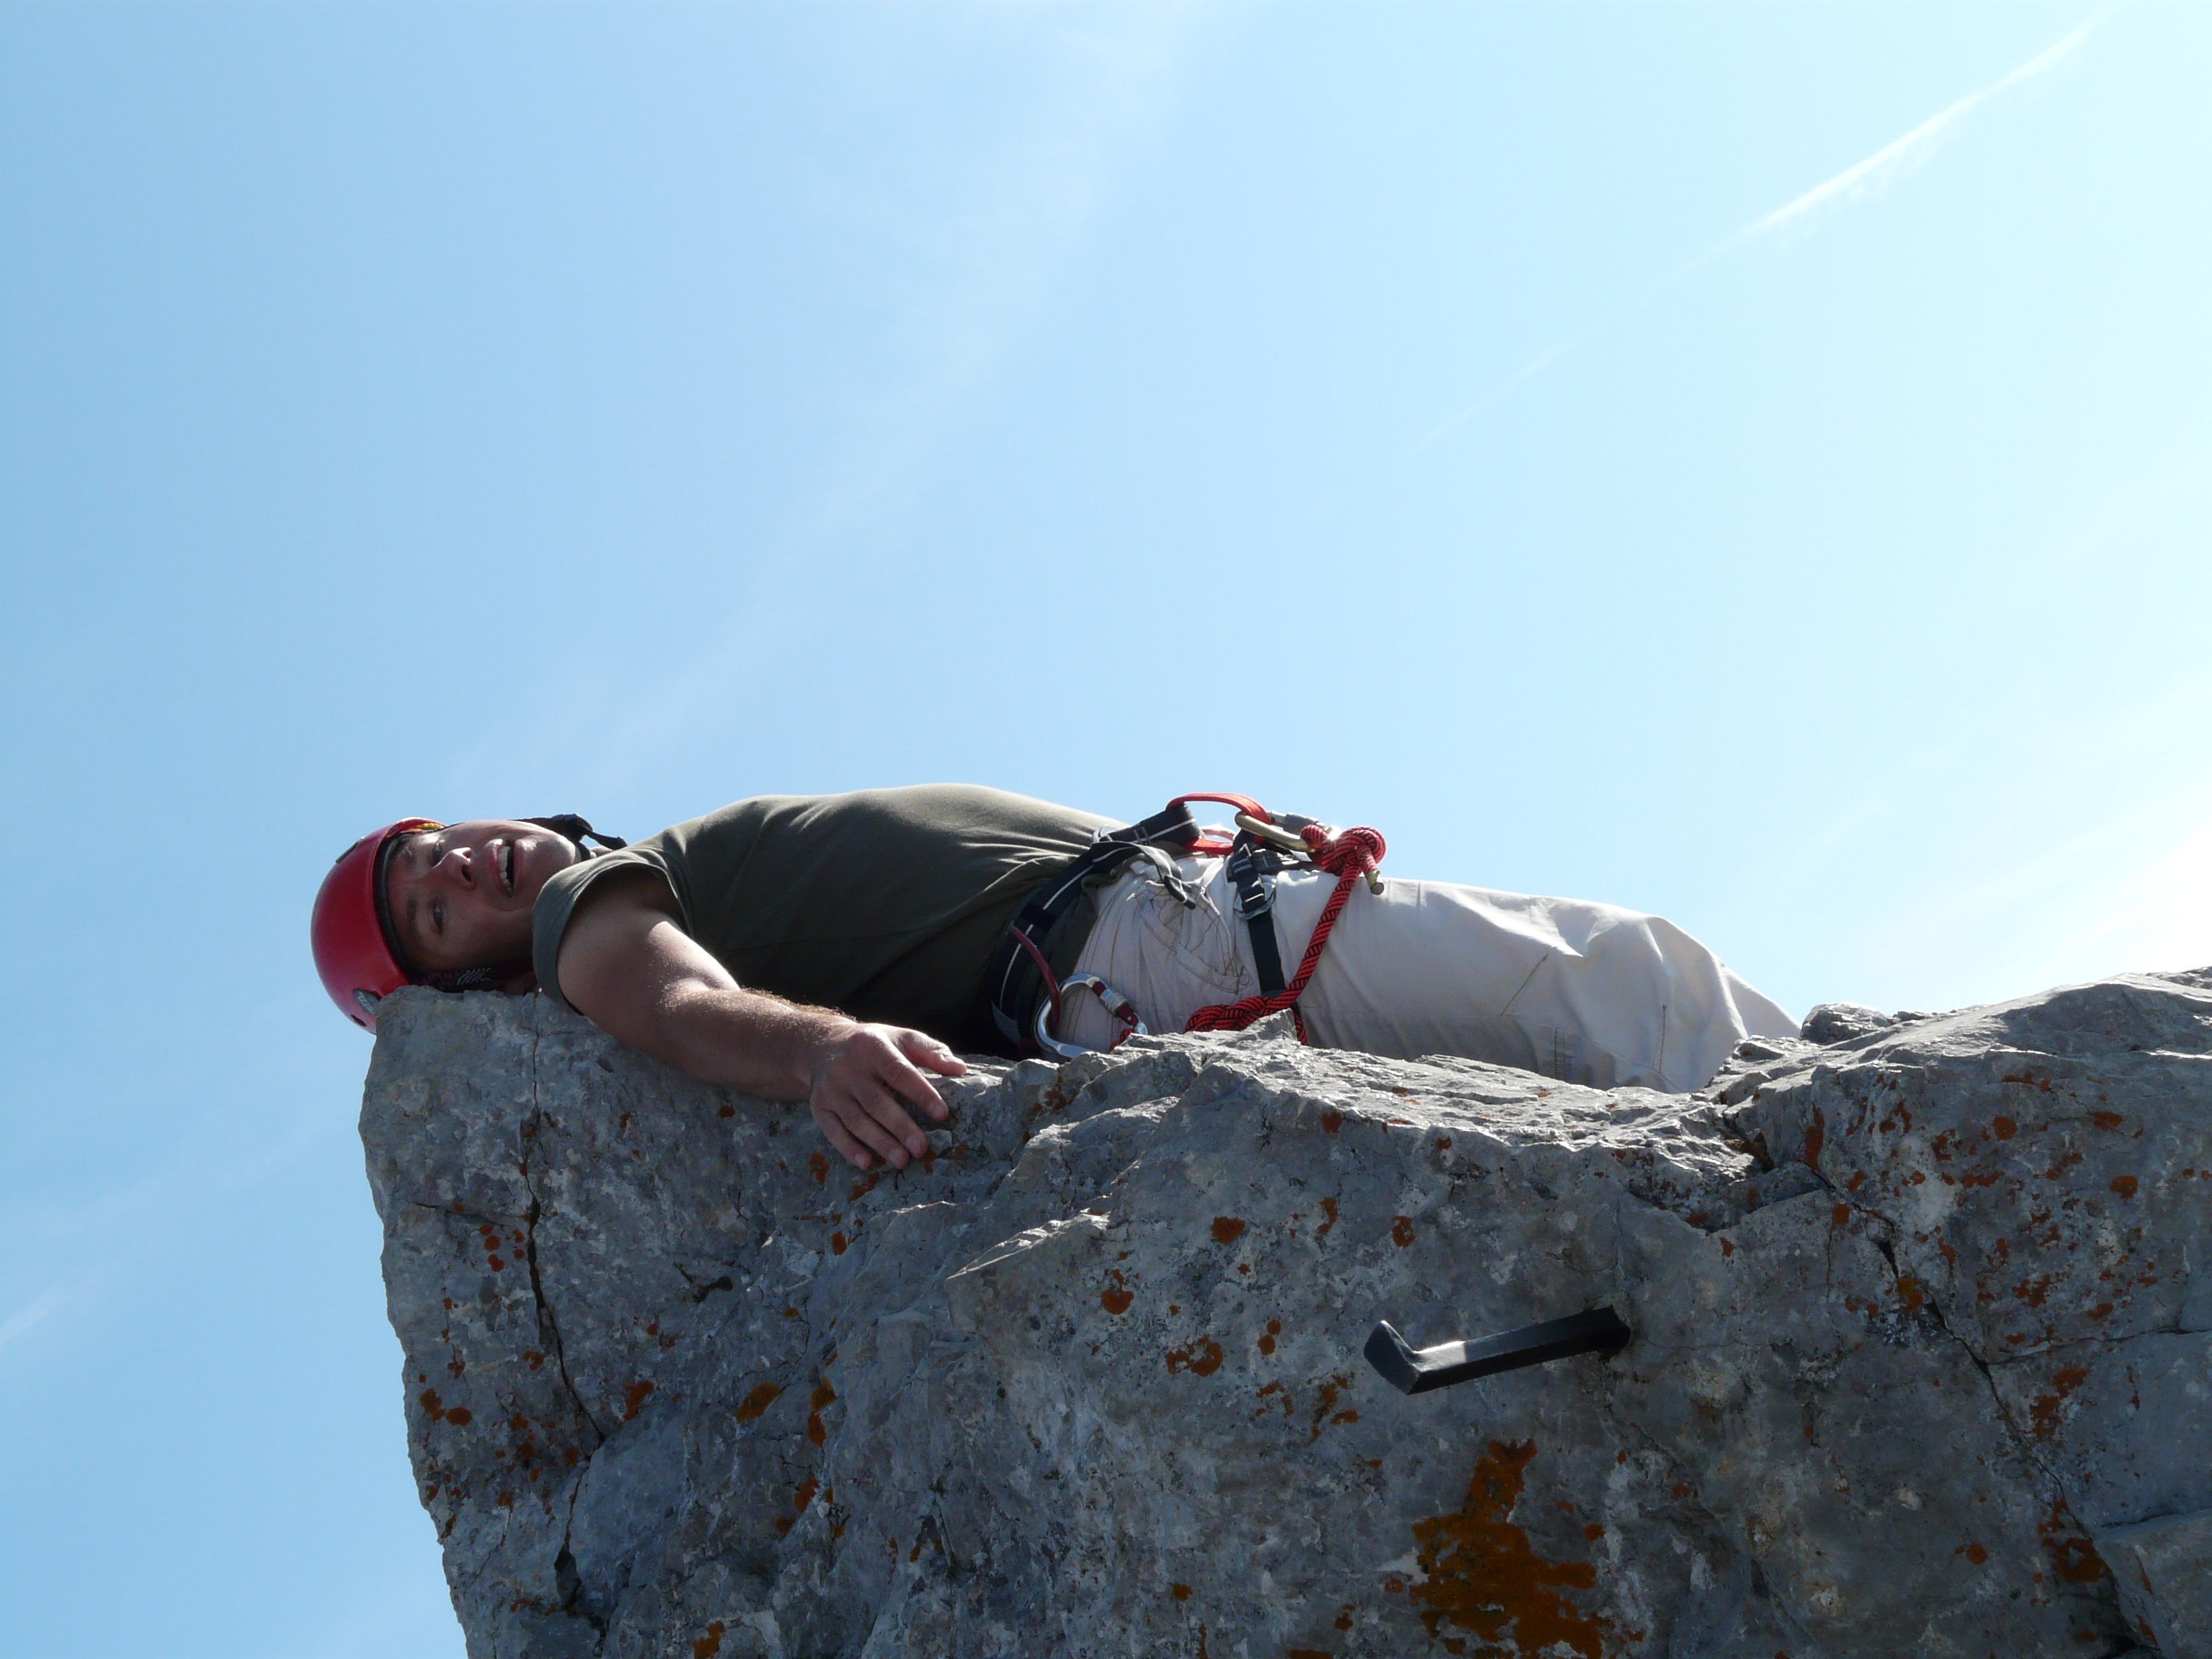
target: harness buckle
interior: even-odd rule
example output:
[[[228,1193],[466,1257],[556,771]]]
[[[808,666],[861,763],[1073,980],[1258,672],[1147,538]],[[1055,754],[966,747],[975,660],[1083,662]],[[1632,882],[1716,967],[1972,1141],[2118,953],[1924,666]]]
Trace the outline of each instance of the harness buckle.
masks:
[[[1231,871],[1232,892],[1231,908],[1236,920],[1249,923],[1272,914],[1276,904],[1276,884],[1274,877],[1255,861],[1239,871],[1233,860]]]
[[[1152,866],[1154,876],[1185,909],[1196,909],[1200,903],[1199,893],[1181,875],[1173,859],[1158,846],[1146,845],[1138,849],[1141,857]]]

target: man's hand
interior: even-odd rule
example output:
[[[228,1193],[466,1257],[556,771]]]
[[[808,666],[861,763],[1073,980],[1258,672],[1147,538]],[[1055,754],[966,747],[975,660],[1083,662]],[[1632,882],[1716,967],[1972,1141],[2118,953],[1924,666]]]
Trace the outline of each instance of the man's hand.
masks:
[[[810,1111],[835,1149],[858,1170],[870,1170],[878,1158],[900,1170],[925,1152],[927,1141],[908,1112],[918,1106],[937,1122],[945,1121],[949,1110],[921,1068],[945,1076],[962,1076],[967,1066],[949,1048],[919,1030],[843,1020],[823,1036],[814,1054],[809,1097]]]

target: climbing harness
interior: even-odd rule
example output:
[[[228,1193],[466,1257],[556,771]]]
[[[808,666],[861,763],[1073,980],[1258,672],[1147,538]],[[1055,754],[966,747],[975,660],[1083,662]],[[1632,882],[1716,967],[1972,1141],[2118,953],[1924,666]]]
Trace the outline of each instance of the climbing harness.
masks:
[[[1000,1031],[1024,1052],[1047,1052],[1067,1059],[1089,1051],[1057,1037],[1066,991],[1087,988],[1098,997],[1121,1027],[1109,1048],[1146,1030],[1127,999],[1093,975],[1060,978],[1052,963],[1054,948],[1080,950],[1066,925],[1085,897],[1141,857],[1152,864],[1174,896],[1188,908],[1200,902],[1173,865],[1177,856],[1224,856],[1236,917],[1248,930],[1260,990],[1257,995],[1198,1009],[1184,1024],[1188,1031],[1238,1030],[1288,1007],[1301,1042],[1309,1041],[1297,1005],[1356,883],[1364,878],[1377,896],[1383,890],[1378,871],[1387,844],[1378,830],[1357,826],[1332,836],[1311,820],[1271,813],[1253,799],[1234,793],[1197,793],[1175,797],[1162,811],[1123,830],[1103,832],[1052,886],[1030,901],[1012,923],[988,971],[989,1002]],[[1276,875],[1291,866],[1316,868],[1338,877],[1295,973],[1285,978],[1274,922]],[[1218,802],[1235,808],[1236,835],[1227,842],[1204,836],[1189,809],[1192,801]]]

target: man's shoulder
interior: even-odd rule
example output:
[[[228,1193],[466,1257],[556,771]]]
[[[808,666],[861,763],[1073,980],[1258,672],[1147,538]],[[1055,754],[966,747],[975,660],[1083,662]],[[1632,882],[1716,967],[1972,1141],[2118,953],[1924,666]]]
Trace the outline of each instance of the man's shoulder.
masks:
[[[662,831],[655,842],[685,843],[707,836],[781,833],[817,834],[872,827],[954,832],[1007,829],[1061,836],[1075,830],[1083,834],[1115,822],[1101,815],[988,786],[963,783],[932,783],[884,787],[820,794],[768,794],[744,798]]]
[[[560,989],[559,967],[568,940],[578,935],[601,934],[620,916],[655,911],[684,924],[681,901],[675,892],[663,852],[648,842],[580,860],[549,878],[532,903],[532,962],[541,988],[563,1006],[568,1006]]]

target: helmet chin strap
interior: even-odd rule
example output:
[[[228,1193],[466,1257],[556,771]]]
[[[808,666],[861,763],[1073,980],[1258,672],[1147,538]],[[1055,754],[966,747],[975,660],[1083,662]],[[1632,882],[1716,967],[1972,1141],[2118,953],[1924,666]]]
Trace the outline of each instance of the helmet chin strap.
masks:
[[[413,981],[442,991],[455,992],[476,989],[495,989],[533,970],[532,961],[526,956],[523,959],[483,967],[414,974]],[[598,842],[600,849],[618,850],[628,845],[624,839],[599,833],[582,817],[573,812],[520,820],[547,830],[573,842],[585,859],[598,855],[595,850],[585,844],[587,840]]]
[[[598,831],[580,814],[559,814],[522,820],[551,830],[574,843],[588,856],[593,855],[583,844],[587,838],[599,842],[601,848],[609,850],[618,850],[626,847],[626,842],[621,838],[605,835]]]

